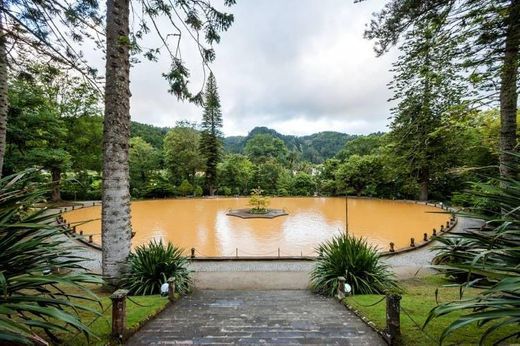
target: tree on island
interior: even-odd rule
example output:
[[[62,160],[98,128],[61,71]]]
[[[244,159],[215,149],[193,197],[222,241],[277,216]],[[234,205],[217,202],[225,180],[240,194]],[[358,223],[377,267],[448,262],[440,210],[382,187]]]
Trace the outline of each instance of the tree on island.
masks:
[[[103,157],[102,232],[103,257],[102,262],[102,272],[107,283],[116,285],[125,271],[131,243],[129,168],[130,110],[130,50],[135,53],[142,52],[144,48],[139,45],[139,40],[154,29],[160,41],[159,47],[151,47],[142,54],[150,61],[157,61],[161,51],[166,51],[171,61],[171,69],[163,75],[169,84],[169,92],[183,100],[187,100],[200,104],[202,100],[201,91],[193,94],[188,87],[190,73],[181,57],[181,37],[192,37],[199,52],[203,69],[215,59],[215,53],[211,45],[220,41],[220,32],[228,30],[234,20],[233,15],[216,10],[208,0],[191,0],[176,2],[158,2],[136,1],[142,10],[136,17],[138,22],[132,27],[137,28],[135,32],[130,32],[130,0],[108,0],[106,11],[106,77]],[[161,32],[157,23],[161,16],[171,25],[168,33]],[[224,4],[231,7],[236,0],[225,0]],[[174,36],[176,40],[167,40]]]
[[[444,56],[442,60],[449,60],[459,63],[468,73],[470,85],[479,88],[480,92],[475,100],[480,104],[499,103],[501,123],[500,134],[500,173],[502,177],[514,177],[514,156],[507,153],[517,151],[517,123],[516,116],[518,105],[518,78],[520,55],[520,0],[508,0],[478,1],[470,0],[454,1],[450,0],[430,1],[412,1],[392,0],[376,15],[365,34],[367,38],[377,40],[375,50],[378,55],[382,55],[398,42],[400,38],[421,22],[435,20],[443,25],[438,35],[442,40],[437,41],[435,49],[439,49],[443,45],[450,45],[456,41],[457,47],[450,56]]]
[[[212,71],[208,78],[205,94],[203,118],[201,126],[200,150],[205,162],[205,182],[207,190],[210,196],[214,195],[217,179],[217,164],[221,161],[222,143],[222,117],[220,101],[215,78]]]

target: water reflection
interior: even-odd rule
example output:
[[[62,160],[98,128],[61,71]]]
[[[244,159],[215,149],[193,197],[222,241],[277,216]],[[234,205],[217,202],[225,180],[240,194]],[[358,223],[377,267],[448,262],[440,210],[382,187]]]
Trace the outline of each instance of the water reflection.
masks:
[[[273,219],[242,219],[225,215],[228,209],[242,208],[247,205],[247,198],[217,198],[215,199],[182,199],[138,201],[132,203],[132,225],[136,235],[132,242],[133,246],[145,243],[152,239],[169,241],[188,250],[194,247],[199,255],[210,256],[233,256],[237,247],[240,255],[276,255],[279,247],[282,255],[312,255],[317,245],[337,233],[345,231],[345,198],[271,198],[271,207],[288,210],[289,215]],[[348,199],[348,210],[349,232],[355,235],[366,237],[369,241],[382,249],[387,250],[389,242],[395,242],[396,248],[407,247],[412,236],[419,242],[423,237],[423,233],[431,234],[432,228],[438,228],[449,219],[449,215],[437,213],[438,209],[428,206],[384,200]],[[90,207],[66,213],[65,218],[71,223],[100,217],[100,207]],[[78,226],[87,234],[99,234],[101,221],[97,220]],[[98,244],[101,240],[99,235],[93,238]]]

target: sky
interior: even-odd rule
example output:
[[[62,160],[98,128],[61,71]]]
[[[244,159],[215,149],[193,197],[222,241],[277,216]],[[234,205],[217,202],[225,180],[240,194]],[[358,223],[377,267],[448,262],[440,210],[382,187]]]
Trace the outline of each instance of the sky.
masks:
[[[389,70],[396,56],[395,51],[377,58],[373,50],[374,43],[363,38],[363,33],[374,12],[379,10],[385,2],[379,0],[370,0],[356,4],[351,0],[239,0],[236,5],[225,9],[235,15],[235,22],[227,32],[223,33],[221,43],[216,46],[216,60],[211,67],[216,77],[223,113],[223,131],[225,135],[246,135],[255,126],[267,126],[284,134],[303,135],[329,130],[357,134],[366,134],[387,129],[391,106],[387,101],[391,95],[386,85],[392,76]],[[133,66],[131,72],[131,114],[133,120],[158,126],[174,126],[178,120],[201,121],[202,109],[191,104],[181,102],[167,92],[168,86],[161,73],[168,71],[169,61],[165,56],[156,63],[145,61]],[[182,46],[184,59],[189,62],[193,88],[198,89],[202,82],[201,66],[192,41],[185,37]],[[142,45],[151,46],[157,42],[156,36],[147,36]],[[162,30],[169,30],[164,21]]]

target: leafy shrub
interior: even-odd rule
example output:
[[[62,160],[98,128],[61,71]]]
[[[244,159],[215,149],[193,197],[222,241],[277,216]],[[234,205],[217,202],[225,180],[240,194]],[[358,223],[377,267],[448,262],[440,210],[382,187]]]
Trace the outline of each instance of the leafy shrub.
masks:
[[[32,185],[32,171],[27,171],[18,175],[8,176],[0,180],[0,264],[0,339],[0,344],[34,344],[39,338],[35,331],[43,331],[52,339],[53,343],[58,343],[56,332],[71,331],[79,331],[88,336],[93,334],[81,321],[79,316],[82,311],[96,312],[84,305],[90,301],[98,301],[97,297],[83,285],[87,283],[101,283],[101,277],[86,273],[81,264],[85,259],[75,255],[76,250],[69,246],[62,230],[53,225],[56,215],[44,209],[35,208],[36,203],[41,203],[46,192],[39,185]],[[70,287],[81,288],[85,294],[78,295],[67,292]]]
[[[487,201],[473,210],[476,216],[486,221],[482,228],[455,233],[449,241],[442,241],[440,246],[435,249],[439,251],[436,259],[443,264],[442,269],[450,276],[454,271],[458,274],[456,278],[465,282],[461,286],[461,293],[465,286],[477,285],[488,288],[476,297],[459,300],[442,304],[432,310],[425,324],[434,318],[447,315],[453,312],[465,312],[446,328],[441,337],[441,341],[454,331],[468,324],[477,324],[482,329],[481,344],[485,344],[488,337],[498,330],[510,332],[507,338],[502,339],[499,344],[509,338],[520,337],[520,199],[520,181],[514,177],[510,179],[502,179],[492,184],[475,184],[473,195],[477,198],[483,198]],[[510,154],[519,159],[519,154]]]
[[[232,193],[232,189],[230,187],[226,186],[219,188],[220,194],[221,194],[225,196],[230,196],[234,193]]]
[[[311,273],[311,287],[315,292],[329,296],[333,296],[337,290],[338,282],[337,278],[341,276],[345,277],[347,282],[352,288],[353,294],[379,294],[399,289],[393,277],[387,266],[380,261],[380,256],[377,250],[374,246],[368,244],[366,240],[362,238],[357,238],[348,234],[342,234],[336,236],[322,244],[318,248],[320,255]]]
[[[151,240],[148,244],[139,246],[128,256],[129,270],[123,277],[121,285],[130,291],[130,294],[137,295],[146,295],[159,294],[161,285],[166,282],[170,277],[174,278],[176,286],[176,291],[182,294],[188,293],[192,284],[191,273],[188,269],[189,259],[183,255],[183,250],[174,246],[170,241],[165,245],[160,241]]]
[[[186,196],[192,193],[193,191],[193,186],[187,180],[183,180],[179,186],[177,190],[178,194],[182,196]]]
[[[202,187],[197,185],[195,188],[193,193],[195,197],[201,197],[203,195],[203,191]]]

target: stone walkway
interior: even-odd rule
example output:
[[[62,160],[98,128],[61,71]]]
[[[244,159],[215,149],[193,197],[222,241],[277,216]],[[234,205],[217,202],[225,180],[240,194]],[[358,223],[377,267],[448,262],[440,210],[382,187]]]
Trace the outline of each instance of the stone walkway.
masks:
[[[315,295],[305,290],[235,291],[198,291],[189,296],[183,298],[175,304],[169,307],[147,324],[128,340],[127,345],[195,344],[327,344],[379,346],[386,345],[380,336],[344,307],[335,300]]]

